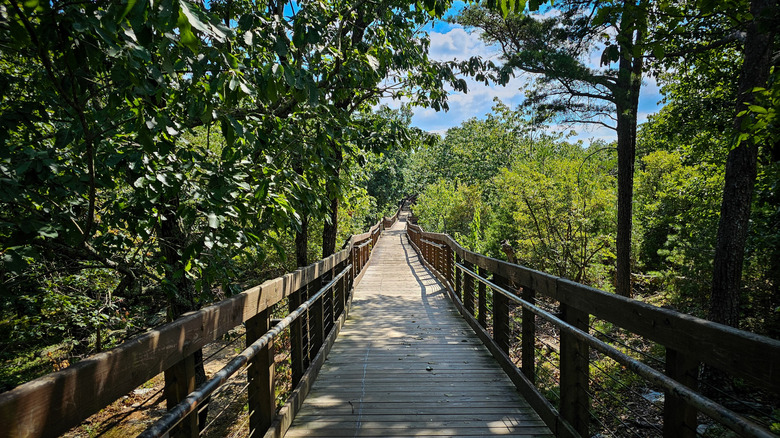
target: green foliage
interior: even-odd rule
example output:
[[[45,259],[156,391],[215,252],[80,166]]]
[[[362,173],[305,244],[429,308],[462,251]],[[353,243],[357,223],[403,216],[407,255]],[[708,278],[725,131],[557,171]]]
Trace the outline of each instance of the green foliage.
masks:
[[[381,97],[405,97],[414,104],[446,109],[445,83],[465,92],[465,83],[454,76],[453,65],[428,60],[428,39],[418,34],[420,28],[443,14],[450,2],[434,0],[417,5],[391,0],[368,4],[354,1],[307,3],[278,2],[274,5],[219,0],[208,2],[138,0],[126,2],[13,2],[0,4],[0,206],[0,243],[3,329],[10,339],[31,335],[52,342],[79,341],[78,356],[113,344],[103,331],[124,329],[124,322],[115,318],[118,304],[153,313],[167,303],[170,318],[237,291],[245,281],[260,281],[289,267],[293,233],[301,228],[304,217],[321,228],[332,198],[342,198],[342,236],[363,227],[377,212],[360,178],[343,177],[368,153],[391,151],[414,144],[421,135],[399,117],[371,114]],[[382,195],[384,204],[401,189],[396,186]],[[381,85],[390,74],[399,79],[391,88]]]
[[[488,206],[481,202],[481,195],[479,187],[475,185],[469,185],[442,179],[429,186],[419,197],[412,210],[419,218],[419,223],[424,229],[434,232],[441,232],[450,234],[466,247],[472,250],[479,251],[483,244],[482,224],[489,215]]]
[[[450,129],[443,140],[414,156],[429,173],[420,177],[423,182],[439,178],[426,186],[413,209],[424,229],[436,232],[447,232],[469,249],[503,258],[502,243],[511,245],[519,263],[565,277],[611,290],[608,266],[614,257],[614,177],[611,173],[614,168],[614,152],[598,144],[587,149],[561,141],[556,137],[534,135],[522,113],[512,111],[499,103],[485,120],[468,120],[461,127]]]
[[[706,302],[701,291],[707,288],[712,275],[710,262],[714,254],[715,234],[717,227],[723,176],[718,167],[704,163],[685,165],[683,156],[678,152],[669,152],[661,150],[649,154],[642,159],[641,169],[637,174],[636,192],[637,204],[637,234],[640,240],[638,257],[641,264],[640,268],[646,271],[663,273],[664,283],[662,289],[682,301],[693,300],[697,308],[703,308]]]
[[[579,282],[590,284],[609,290],[611,286],[608,281],[604,281],[610,263],[614,258],[614,178],[610,176],[596,159],[586,160],[586,151],[571,148],[569,157],[564,150],[541,160],[517,162],[512,168],[501,173],[496,179],[496,190],[500,195],[495,207],[496,216],[500,218],[500,225],[494,239],[507,239],[513,247],[519,263]],[[550,145],[538,144],[539,149]]]

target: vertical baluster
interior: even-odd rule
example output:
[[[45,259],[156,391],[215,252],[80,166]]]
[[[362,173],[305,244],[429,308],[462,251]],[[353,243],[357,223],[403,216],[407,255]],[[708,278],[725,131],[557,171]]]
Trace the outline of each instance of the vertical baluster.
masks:
[[[447,252],[447,277],[450,283],[450,286],[454,289],[455,285],[454,278],[455,280],[454,263],[454,250],[448,247]]]
[[[440,264],[440,249],[437,241],[434,241],[434,243],[432,247],[433,259],[433,265],[436,270],[440,273],[442,272]]]
[[[464,306],[466,310],[469,314],[474,315],[475,306],[474,293],[474,278],[468,273],[464,272],[463,283],[464,281],[464,286],[463,290],[464,296],[463,300]],[[474,265],[468,261],[464,261],[464,266],[473,271],[474,269]]]
[[[250,421],[249,419],[250,434],[257,436],[263,435],[272,422],[276,410],[274,388],[274,362],[273,341],[258,353],[254,358],[249,361],[247,374],[248,382],[248,398]],[[269,308],[248,319],[246,323],[246,344],[250,345],[265,334],[271,327],[271,313]]]
[[[573,336],[561,330],[560,355],[560,386],[561,398],[560,412],[562,417],[567,420],[578,433],[583,436],[588,436],[589,416],[589,398],[587,393],[589,372],[588,351],[588,346]],[[562,320],[583,331],[588,332],[589,314],[566,304],[561,303]]]
[[[309,323],[311,332],[310,333],[310,355],[312,358],[316,355],[323,343],[324,339],[324,320],[325,322],[323,301],[326,294],[322,294],[311,306],[309,311],[310,319]],[[324,278],[327,274],[323,273],[319,278],[312,282],[312,287],[310,290],[312,295],[317,293],[326,279]]]
[[[335,295],[335,285],[332,285],[323,295],[326,305],[324,306],[325,312],[324,316],[325,318],[324,323],[326,332],[323,334],[327,335],[330,331],[334,324],[336,320],[335,314],[336,310]],[[332,280],[336,276],[335,269],[335,264],[334,268],[330,271],[328,281]]]
[[[455,267],[454,274],[455,293],[459,300],[463,300],[461,279],[462,271],[458,264],[461,265],[463,260],[458,255],[457,260],[458,263]]]
[[[351,273],[351,277],[354,279],[357,275],[357,249],[354,244],[354,238],[353,240],[352,238],[353,242],[352,246],[350,250],[350,255],[349,259],[352,266]]]
[[[341,300],[341,312],[346,312],[346,305],[348,301],[349,286],[351,282],[349,272],[344,275],[340,281],[339,287]]]
[[[167,408],[171,409],[182,400],[191,392],[195,390],[195,355],[191,354],[165,371],[165,385],[164,392],[166,399]],[[181,438],[189,438],[198,436],[198,416],[197,412],[193,412],[182,420],[170,433],[170,437]]]
[[[291,350],[290,354],[291,364],[291,384],[294,389],[300,381],[305,371],[304,360],[304,355],[303,324],[304,318],[301,317],[292,322],[290,326],[290,338]],[[289,298],[289,313],[298,308],[302,303],[301,296],[301,288],[291,294]],[[303,286],[304,291],[306,286]]]
[[[478,286],[478,322],[483,328],[487,328],[487,288],[485,283],[479,281]],[[479,271],[480,276],[484,278],[488,275],[487,271],[483,268],[480,268]]]
[[[527,378],[533,383],[535,380],[535,340],[536,333],[535,314],[527,309],[523,308],[522,313],[521,356],[522,354],[522,371]],[[532,288],[524,287],[522,293],[522,298],[530,303],[534,303],[535,296],[535,292]]]
[[[504,353],[509,354],[510,334],[509,303],[509,299],[501,293],[497,291],[493,291],[493,336],[495,341]],[[494,273],[493,278],[494,283],[506,290],[510,290],[510,285],[508,280],[495,274]]]
[[[689,438],[696,437],[697,422],[696,418],[697,414],[696,409],[681,398],[676,396],[668,390],[665,393],[664,412],[663,433],[666,438],[674,437]],[[696,388],[699,362],[685,354],[666,347],[666,374],[677,381],[690,388]]]

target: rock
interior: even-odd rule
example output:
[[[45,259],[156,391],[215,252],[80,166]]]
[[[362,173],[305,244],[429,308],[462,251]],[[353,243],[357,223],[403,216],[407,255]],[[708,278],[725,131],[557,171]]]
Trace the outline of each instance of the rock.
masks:
[[[650,391],[642,395],[642,397],[651,403],[655,404],[659,403],[663,403],[665,399],[665,397],[664,393],[654,391]]]

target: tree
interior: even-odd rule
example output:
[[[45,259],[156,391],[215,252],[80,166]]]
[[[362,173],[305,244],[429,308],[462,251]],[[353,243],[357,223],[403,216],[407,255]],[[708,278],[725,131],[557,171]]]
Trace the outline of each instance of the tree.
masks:
[[[166,300],[170,319],[211,301],[217,292],[233,293],[233,257],[251,252],[261,257],[266,247],[284,248],[278,241],[287,230],[305,231],[308,220],[324,218],[334,187],[340,192],[338,173],[343,156],[357,155],[356,141],[358,118],[382,96],[411,95],[413,102],[438,108],[446,106],[445,82],[457,82],[449,66],[427,60],[427,39],[415,37],[417,29],[445,11],[447,2],[429,1],[419,6],[393,0],[370,4],[357,0],[330,2],[270,2],[266,4],[220,0],[207,2],[131,0],[127,2],[16,1],[0,5],[0,161],[0,246],[3,286],[22,297],[33,283],[37,293],[47,287],[38,272],[74,275],[97,268],[110,273],[117,296],[145,293]]]
[[[777,6],[773,3],[737,2],[693,2],[668,5],[661,32],[668,36],[663,56],[655,64],[659,69],[666,105],[644,128],[644,149],[648,152],[658,148],[682,157],[685,171],[699,176],[683,184],[687,187],[668,199],[690,198],[691,188],[700,183],[702,175],[725,177],[722,190],[712,195],[708,189],[690,199],[691,205],[682,207],[684,216],[700,214],[714,218],[720,224],[716,227],[703,226],[712,219],[699,221],[706,236],[712,235],[713,244],[710,249],[699,248],[691,259],[697,259],[705,252],[709,260],[695,262],[697,271],[707,271],[709,286],[698,291],[702,297],[709,297],[709,319],[735,326],[740,322],[740,300],[746,298],[753,307],[750,311],[754,322],[762,307],[776,308],[767,289],[777,288],[777,277],[772,274],[777,235],[774,214],[777,203],[773,189],[778,161],[777,124],[774,119],[778,106],[777,80],[772,74],[772,57],[776,50]],[[754,278],[742,283],[742,271],[747,268]],[[707,211],[716,197],[721,213]],[[698,236],[692,244],[698,245],[711,239]],[[763,331],[763,322],[750,328]],[[670,172],[662,177],[667,178],[678,172]]]
[[[751,115],[756,102],[755,89],[767,87],[775,49],[775,37],[778,21],[777,0],[750,0],[750,15],[754,18],[747,25],[743,59],[738,88],[734,129],[738,135],[735,142],[726,159],[726,172],[713,270],[709,320],[736,327],[739,323],[739,298],[745,250],[750,219],[750,210],[757,173],[759,147],[770,141],[777,143],[777,139],[771,140],[757,133]]]
[[[534,88],[528,92],[527,103],[536,110],[538,122],[547,122],[559,115],[564,115],[562,122],[592,123],[610,127],[617,132],[618,166],[618,190],[616,279],[617,293],[626,296],[631,296],[631,260],[630,256],[632,217],[633,177],[636,141],[637,108],[643,73],[646,68],[645,59],[655,46],[647,43],[652,40],[652,2],[644,0],[610,2],[592,1],[564,1],[555,3],[556,13],[538,17],[526,15],[511,15],[505,18],[490,9],[478,6],[469,7],[455,18],[458,23],[480,29],[484,40],[501,45],[505,63],[498,75],[504,83],[513,69],[539,76]],[[602,46],[601,68],[590,67],[586,61],[592,53]],[[606,124],[605,118],[614,121],[614,125]]]

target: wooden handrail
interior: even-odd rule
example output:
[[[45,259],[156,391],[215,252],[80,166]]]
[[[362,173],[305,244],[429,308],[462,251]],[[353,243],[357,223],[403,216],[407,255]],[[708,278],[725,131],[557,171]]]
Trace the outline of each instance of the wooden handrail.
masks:
[[[158,437],[168,433],[186,416],[196,411],[201,404],[205,402],[211,394],[232,376],[242,369],[257,356],[269,348],[270,344],[288,327],[324,296],[325,292],[330,291],[339,284],[342,279],[351,269],[350,264],[333,279],[305,302],[300,305],[287,316],[281,320],[226,365],[212,377],[166,413],[163,417],[145,430],[138,438],[146,438]],[[273,414],[269,412],[266,427],[270,424]],[[273,397],[273,386],[271,384],[269,398]],[[275,411],[275,406],[269,406],[270,410]]]
[[[446,234],[425,232],[419,225],[407,224],[407,235],[418,251],[446,285],[453,299],[457,301],[464,316],[474,317],[473,284],[463,278],[478,269],[481,279],[492,275],[498,287],[527,294],[547,297],[560,303],[564,322],[586,332],[590,314],[666,347],[667,353],[667,376],[695,387],[689,375],[703,362],[734,376],[750,381],[776,393],[780,391],[780,341],[602,291],[525,267],[489,257],[467,250]],[[667,411],[676,410],[680,413],[667,412],[664,427],[665,436],[691,436],[690,430],[684,432],[665,423],[672,421],[692,422],[695,435],[695,419],[688,402],[672,391],[667,391]],[[588,418],[580,419],[576,415],[588,415],[587,410],[565,415],[568,424],[562,429],[555,415],[542,415],[553,430],[566,430],[574,435],[587,433]],[[500,333],[503,329],[494,327],[492,338],[484,331],[489,341],[496,344],[494,355],[505,356],[506,350],[498,339],[509,335]],[[516,383],[532,387],[532,369],[524,361],[523,372],[517,378]],[[533,348],[533,342],[524,339],[528,334],[533,338],[532,325],[527,323],[523,314],[523,349]],[[562,338],[561,353],[561,378],[563,382],[567,366],[564,357],[567,353]],[[565,398],[576,397],[578,389],[562,391],[561,409],[565,409]],[[571,357],[587,358],[587,346]],[[485,321],[474,321],[473,326],[479,329],[485,327]],[[578,339],[573,339],[572,348],[586,344]],[[537,407],[549,410],[550,404],[545,408],[543,400],[538,400]],[[584,394],[576,404],[581,405],[588,399]],[[577,386],[577,382],[566,382],[567,386]],[[528,352],[522,351],[523,357],[528,358]],[[684,424],[689,430],[692,424]],[[485,300],[481,291],[480,300]]]
[[[381,220],[367,232],[350,238],[342,250],[322,260],[277,278],[266,281],[239,294],[195,312],[188,313],[171,322],[130,340],[111,350],[94,355],[60,371],[39,378],[0,394],[0,437],[29,437],[58,436],[157,375],[176,366],[208,344],[218,339],[232,329],[271,309],[277,303],[320,281],[324,276],[332,275],[337,268],[351,264],[350,287],[368,261],[373,245],[360,245],[374,241],[383,224]]]

